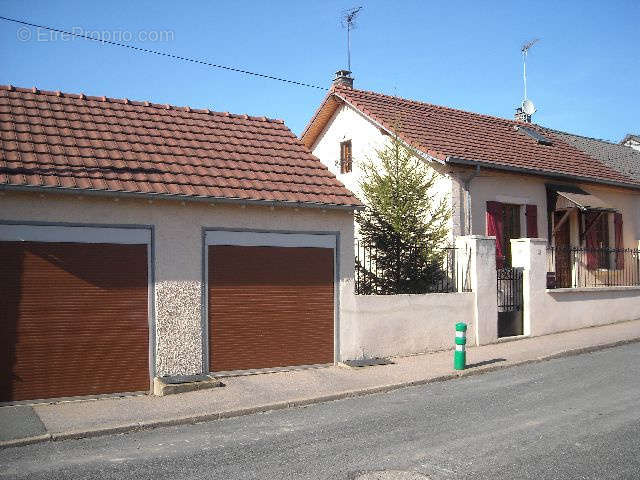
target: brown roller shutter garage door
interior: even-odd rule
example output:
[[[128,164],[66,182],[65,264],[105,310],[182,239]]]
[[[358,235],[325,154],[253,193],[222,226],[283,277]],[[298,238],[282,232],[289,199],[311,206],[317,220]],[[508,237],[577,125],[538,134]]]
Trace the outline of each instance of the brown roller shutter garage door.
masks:
[[[3,359],[1,368],[0,401],[8,401],[149,390],[147,245],[135,245],[25,242],[0,242],[0,337]]]
[[[209,365],[211,371],[227,371],[329,363],[333,362],[334,330],[334,287],[333,250],[328,248],[302,247],[256,247],[215,245],[208,248],[208,276]]]

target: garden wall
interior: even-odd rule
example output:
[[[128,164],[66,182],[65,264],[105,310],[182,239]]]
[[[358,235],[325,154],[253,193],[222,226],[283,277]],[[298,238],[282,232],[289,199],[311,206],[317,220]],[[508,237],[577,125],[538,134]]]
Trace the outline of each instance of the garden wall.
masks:
[[[349,318],[351,333],[347,338],[343,337],[341,344],[341,359],[382,357],[413,354],[453,348],[455,335],[455,323],[464,322],[469,324],[468,338],[474,338],[473,308],[475,294],[469,293],[442,293],[411,295],[356,295],[350,306],[343,309],[343,318]]]

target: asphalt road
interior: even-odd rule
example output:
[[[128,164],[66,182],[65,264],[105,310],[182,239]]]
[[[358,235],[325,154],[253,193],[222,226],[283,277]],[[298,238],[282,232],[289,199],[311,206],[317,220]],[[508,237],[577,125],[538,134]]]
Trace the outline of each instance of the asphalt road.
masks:
[[[67,478],[130,479],[357,479],[449,479],[453,478],[522,479],[640,479],[640,343],[594,353],[533,364],[445,382],[323,404],[194,425],[166,428],[123,435],[41,444],[0,451],[0,478],[61,479]]]

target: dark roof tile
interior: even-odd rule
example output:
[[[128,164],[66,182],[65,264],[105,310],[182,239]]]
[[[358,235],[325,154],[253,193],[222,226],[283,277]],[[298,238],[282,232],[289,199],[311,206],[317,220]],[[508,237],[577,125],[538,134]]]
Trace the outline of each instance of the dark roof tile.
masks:
[[[549,132],[556,135],[575,147],[589,155],[596,158],[609,167],[619,172],[632,178],[640,184],[640,152],[628,146],[613,143],[606,141],[567,133],[553,130],[549,130]]]

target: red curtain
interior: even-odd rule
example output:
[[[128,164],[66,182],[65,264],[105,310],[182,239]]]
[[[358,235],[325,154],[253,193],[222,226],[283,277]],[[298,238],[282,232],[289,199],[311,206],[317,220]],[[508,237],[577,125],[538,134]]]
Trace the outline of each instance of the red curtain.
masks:
[[[599,216],[599,212],[593,212],[591,211],[586,213],[585,217],[586,227],[591,227],[586,234],[586,250],[587,268],[590,270],[594,270],[598,268],[598,252],[596,249],[599,247],[597,241],[597,229],[595,225],[593,225],[594,220]]]
[[[623,222],[621,213],[615,213],[614,216],[615,240],[616,256],[616,269],[624,269],[623,234]]]
[[[526,205],[525,212],[526,220],[527,238],[538,238],[537,212],[537,205]]]
[[[502,203],[489,201],[486,206],[486,213],[487,235],[496,237],[496,268],[503,268],[505,261],[505,253],[503,233],[503,224],[504,208]]]

